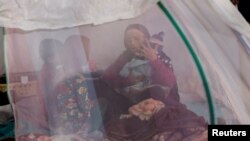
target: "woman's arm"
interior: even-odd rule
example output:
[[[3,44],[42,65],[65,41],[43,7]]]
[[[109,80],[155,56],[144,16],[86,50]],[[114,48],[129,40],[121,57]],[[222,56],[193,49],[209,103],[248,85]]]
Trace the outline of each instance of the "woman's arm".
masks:
[[[157,55],[157,51],[158,50],[154,49],[148,45],[148,47],[142,47],[142,52],[144,57],[148,60],[149,60],[152,70],[151,72],[151,76],[152,84],[158,84],[164,86],[165,86],[171,89],[176,83],[176,79],[174,74],[172,70],[169,65],[166,65],[163,61],[159,59]]]
[[[173,88],[176,83],[176,78],[171,68],[169,67],[164,63],[161,60],[157,59],[153,61],[150,61],[151,67],[152,67],[151,78],[153,84],[157,84],[168,87],[169,88]]]
[[[166,104],[175,103],[179,101],[179,98],[177,85],[176,78],[173,72],[171,63],[169,61],[171,60],[167,58],[169,57],[158,58],[156,50],[149,47],[150,48],[143,48],[143,51],[144,57],[148,59],[150,63],[151,69],[151,84],[154,85],[160,85],[164,87],[170,91],[168,93],[167,91],[167,96],[165,92],[161,94],[158,92],[152,92],[153,96],[152,94],[151,96],[157,99],[161,99]]]
[[[132,83],[130,79],[126,77],[120,76],[119,73],[126,63],[130,61],[133,57],[132,53],[127,50],[125,51],[124,51],[112,65],[108,67],[106,71],[104,72],[103,79],[107,84],[114,88],[120,88],[124,86],[130,85]]]

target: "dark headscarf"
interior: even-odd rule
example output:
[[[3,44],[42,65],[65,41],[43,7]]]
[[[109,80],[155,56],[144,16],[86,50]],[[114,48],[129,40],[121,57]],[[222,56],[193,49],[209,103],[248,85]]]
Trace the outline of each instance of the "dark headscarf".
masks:
[[[132,29],[136,29],[140,31],[144,34],[147,39],[151,38],[150,37],[150,34],[148,30],[144,25],[138,24],[131,24],[126,28],[125,33],[126,34],[128,30]]]

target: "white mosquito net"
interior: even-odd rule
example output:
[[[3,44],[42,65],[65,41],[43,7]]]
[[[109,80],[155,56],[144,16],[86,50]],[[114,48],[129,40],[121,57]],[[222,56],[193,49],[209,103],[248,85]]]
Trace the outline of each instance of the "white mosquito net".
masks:
[[[220,4],[213,1],[205,1],[201,3],[197,0],[177,0],[173,1],[169,0],[142,2],[128,1],[118,2],[117,8],[112,2],[85,1],[84,5],[78,0],[71,3],[64,1],[49,2],[45,1],[11,1],[5,4],[5,9],[17,9],[26,11],[19,19],[14,17],[22,12],[5,11],[0,20],[4,29],[2,34],[3,52],[8,83],[8,92],[15,118],[15,135],[17,141],[55,141],[59,140],[94,141],[108,140],[113,141],[142,141],[183,140],[188,141],[199,140],[207,140],[207,124],[250,124],[249,90],[250,82],[248,71],[250,67],[249,60],[249,36],[230,19],[219,17],[224,14],[219,9]],[[237,15],[245,29],[249,29],[242,17]],[[131,7],[134,11],[126,13]],[[93,14],[94,8],[99,10]]]

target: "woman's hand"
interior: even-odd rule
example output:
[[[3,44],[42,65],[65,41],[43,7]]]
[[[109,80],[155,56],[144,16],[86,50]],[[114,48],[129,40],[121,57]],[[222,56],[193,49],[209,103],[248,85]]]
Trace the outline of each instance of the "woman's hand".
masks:
[[[152,61],[156,60],[157,58],[157,50],[152,48],[151,45],[150,45],[148,40],[146,40],[145,43],[141,48],[141,52],[142,54],[147,60]]]

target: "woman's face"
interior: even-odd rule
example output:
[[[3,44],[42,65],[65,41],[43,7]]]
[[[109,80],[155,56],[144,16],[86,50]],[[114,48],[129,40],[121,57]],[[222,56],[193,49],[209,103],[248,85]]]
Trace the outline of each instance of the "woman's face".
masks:
[[[130,29],[126,32],[125,37],[125,44],[126,48],[130,50],[133,53],[138,56],[140,56],[141,52],[141,47],[142,49],[144,42],[145,44],[145,39],[146,39],[143,33],[140,31],[136,29]]]

